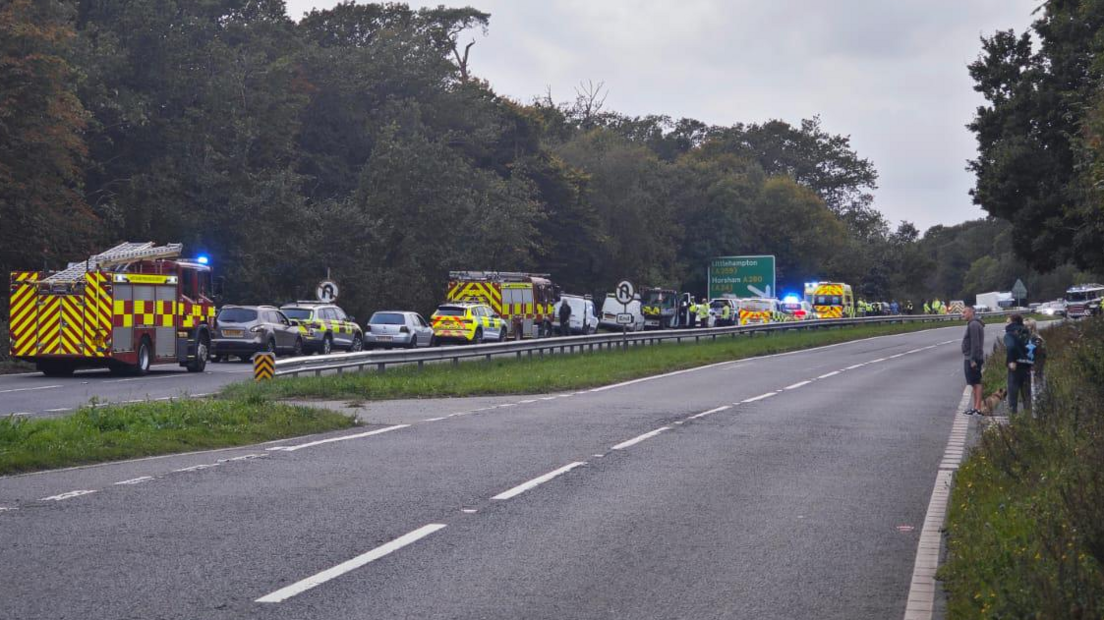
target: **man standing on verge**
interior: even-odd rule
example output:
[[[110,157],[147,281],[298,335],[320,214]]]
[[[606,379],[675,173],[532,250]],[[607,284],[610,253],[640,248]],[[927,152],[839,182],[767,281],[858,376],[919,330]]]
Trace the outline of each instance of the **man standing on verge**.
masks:
[[[567,299],[561,299],[561,304],[559,312],[560,330],[562,336],[570,336],[571,334],[570,320],[572,313],[572,309],[570,304]]]
[[[1006,348],[1006,361],[1008,369],[1007,382],[1008,399],[1011,413],[1015,414],[1018,409],[1018,399],[1022,395],[1025,408],[1029,408],[1031,404],[1030,382],[1031,362],[1028,346],[1030,339],[1030,334],[1024,324],[1023,316],[1014,313],[1010,318],[1006,327],[1003,341]]]
[[[964,367],[966,382],[972,391],[971,409],[965,411],[966,415],[979,415],[982,404],[982,367],[984,359],[984,323],[977,317],[973,306],[967,306],[964,311],[964,317],[967,321],[967,329],[961,344],[961,349],[964,356]]]

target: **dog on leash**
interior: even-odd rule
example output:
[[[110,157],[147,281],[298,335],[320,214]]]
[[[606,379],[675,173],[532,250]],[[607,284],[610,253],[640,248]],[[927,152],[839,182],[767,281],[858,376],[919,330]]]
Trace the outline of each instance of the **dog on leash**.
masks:
[[[981,411],[982,415],[993,415],[997,406],[1004,400],[1007,394],[1007,389],[1001,388],[984,399],[983,403],[983,407]]]

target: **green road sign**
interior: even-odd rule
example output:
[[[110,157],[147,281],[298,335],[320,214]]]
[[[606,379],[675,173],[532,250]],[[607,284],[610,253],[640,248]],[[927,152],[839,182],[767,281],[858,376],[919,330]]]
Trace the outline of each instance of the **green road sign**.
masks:
[[[710,299],[730,295],[738,297],[772,297],[776,295],[775,270],[775,256],[740,256],[716,257],[711,260],[708,269],[708,294]]]

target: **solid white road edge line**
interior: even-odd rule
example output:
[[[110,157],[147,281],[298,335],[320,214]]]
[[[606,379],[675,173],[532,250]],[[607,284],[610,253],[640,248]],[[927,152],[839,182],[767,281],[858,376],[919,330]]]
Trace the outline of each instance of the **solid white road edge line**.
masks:
[[[611,448],[613,450],[620,450],[624,449],[653,437],[666,430],[670,430],[670,426],[665,426],[658,429],[643,434],[639,436],[616,445]]]
[[[941,543],[940,533],[946,514],[954,472],[961,462],[965,436],[971,419],[963,414],[968,405],[971,394],[967,386],[958,406],[950,437],[936,479],[920,535],[905,614],[905,620],[931,620],[934,606],[935,577],[938,566]]]
[[[49,385],[47,386],[43,386],[24,388],[16,388],[12,389],[0,390],[0,393],[8,393],[28,391],[32,391],[57,388],[62,387],[59,385]]]
[[[380,434],[409,427],[409,424],[401,424],[367,432],[337,437],[290,446],[275,446],[266,449],[269,451],[280,451],[291,452],[310,447],[335,442],[361,438]]]
[[[585,465],[587,462],[573,462],[569,464],[519,485],[492,497],[491,500],[507,500],[548,481],[577,467]]]
[[[432,523],[413,531],[354,558],[262,597],[254,601],[260,603],[278,603],[290,598],[392,553],[446,527],[446,524]]]
[[[742,400],[740,403],[750,403],[769,398],[778,394],[778,392],[767,392],[769,393],[762,394],[758,396]]]

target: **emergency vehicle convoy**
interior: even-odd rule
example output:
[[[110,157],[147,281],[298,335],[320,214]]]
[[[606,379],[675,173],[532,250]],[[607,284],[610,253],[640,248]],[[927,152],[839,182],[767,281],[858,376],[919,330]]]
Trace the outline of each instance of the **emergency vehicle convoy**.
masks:
[[[428,322],[414,311],[391,314],[410,317],[411,324],[390,328],[360,325],[331,301],[300,301],[279,306],[224,306],[225,317],[216,314],[211,270],[205,258],[182,259],[180,243],[157,246],[151,243],[123,243],[58,272],[13,272],[10,277],[10,351],[13,358],[30,362],[47,375],[64,376],[84,367],[107,367],[114,373],[145,374],[153,363],[175,362],[193,372],[203,371],[209,358],[217,361],[234,356],[247,360],[258,351],[293,355],[363,350],[367,331],[371,331],[373,347],[419,330],[419,340],[408,338],[410,346],[432,346],[445,342],[475,344],[494,340],[552,337],[558,301],[573,299],[571,321],[582,334],[598,329],[680,329],[696,326],[748,325],[816,319],[840,319],[881,312],[898,313],[897,305],[856,300],[850,285],[840,282],[807,282],[801,296],[739,298],[731,295],[698,301],[689,293],[661,287],[643,287],[628,305],[607,296],[600,318],[589,297],[564,295],[548,274],[487,271],[451,271],[443,302]],[[1091,283],[1068,290],[1070,317],[1100,313],[1104,286]],[[959,311],[962,302],[951,302],[951,308]],[[389,328],[398,335],[383,334]]]
[[[50,376],[68,376],[80,367],[105,367],[116,373],[145,374],[152,363],[176,362],[195,373],[204,370],[208,358],[215,308],[211,274],[205,259],[182,260],[180,243],[158,246],[151,243],[124,243],[57,272],[13,272],[10,276],[10,351],[13,358],[36,364],[38,370]]]

